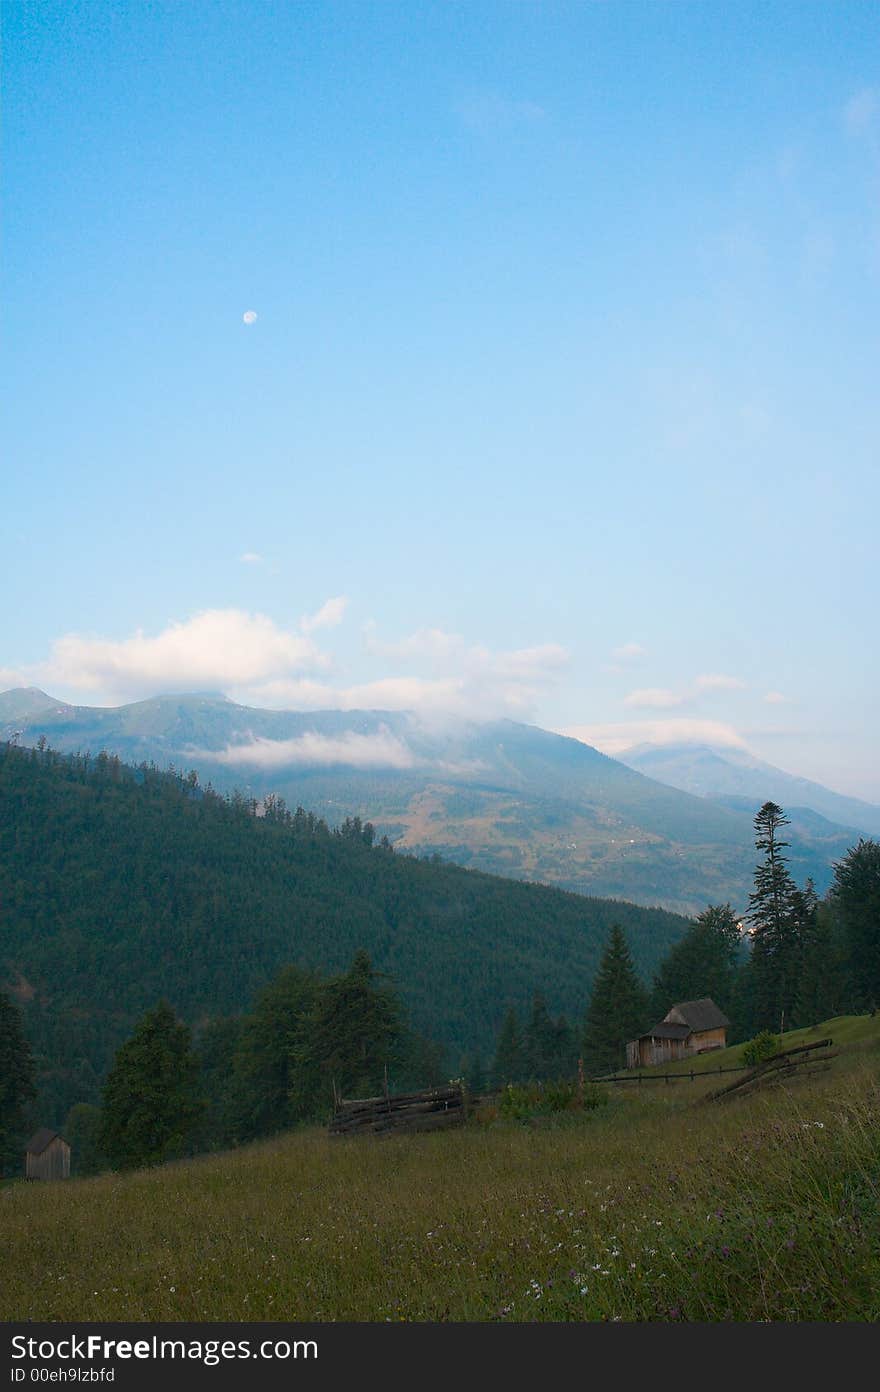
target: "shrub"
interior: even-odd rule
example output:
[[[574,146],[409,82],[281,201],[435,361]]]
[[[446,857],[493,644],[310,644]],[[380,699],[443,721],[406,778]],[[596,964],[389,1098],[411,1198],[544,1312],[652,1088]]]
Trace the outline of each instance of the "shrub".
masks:
[[[536,1116],[545,1116],[557,1113],[595,1109],[608,1100],[605,1095],[594,1083],[585,1083],[582,1098],[577,1083],[562,1080],[522,1085],[509,1085],[502,1091],[498,1106],[499,1114],[506,1119],[526,1120]]]
[[[744,1046],[741,1057],[744,1064],[751,1066],[756,1066],[773,1056],[778,1051],[780,1042],[777,1036],[768,1030],[763,1030],[753,1039]]]

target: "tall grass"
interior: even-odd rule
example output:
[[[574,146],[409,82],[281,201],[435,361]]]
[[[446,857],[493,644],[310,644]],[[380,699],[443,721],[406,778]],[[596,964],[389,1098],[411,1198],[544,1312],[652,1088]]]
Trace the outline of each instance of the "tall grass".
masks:
[[[650,1090],[650,1097],[612,1096],[609,1105],[560,1126],[498,1121],[439,1134],[344,1140],[313,1130],[252,1147],[151,1171],[55,1184],[15,1184],[0,1191],[0,1317],[21,1320],[873,1320],[880,1317],[880,1103],[876,1055],[865,1054],[848,1070],[734,1103],[695,1105],[702,1084]]]

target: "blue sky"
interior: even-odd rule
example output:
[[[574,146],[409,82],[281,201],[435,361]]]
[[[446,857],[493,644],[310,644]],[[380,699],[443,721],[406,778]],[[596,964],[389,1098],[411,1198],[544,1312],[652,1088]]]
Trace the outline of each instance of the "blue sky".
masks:
[[[513,715],[587,736],[604,748],[683,735],[739,741],[784,767],[880,802],[876,730],[880,266],[880,8],[864,3],[294,3],[5,1],[4,11],[4,610],[0,688],[27,682],[92,705],[197,687],[268,705],[411,705],[423,711]]]

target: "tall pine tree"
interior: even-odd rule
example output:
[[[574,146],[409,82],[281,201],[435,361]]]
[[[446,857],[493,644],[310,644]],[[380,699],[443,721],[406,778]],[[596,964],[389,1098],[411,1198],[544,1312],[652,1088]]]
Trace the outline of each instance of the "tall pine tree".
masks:
[[[855,1000],[860,1008],[877,1009],[880,1005],[880,845],[877,841],[861,839],[834,868],[834,883],[832,889],[832,901],[841,921],[847,945]]]
[[[24,1033],[20,1011],[7,994],[0,990],[0,1177],[9,1169],[16,1169],[20,1163],[28,1129],[32,1119],[29,1108],[35,1096],[35,1070],[30,1048]]]
[[[851,993],[845,946],[840,927],[829,904],[818,904],[810,932],[804,945],[802,964],[795,1007],[795,1022],[799,1027],[812,1025],[846,1012]]]
[[[586,1018],[583,1045],[584,1064],[589,1073],[609,1072],[625,1064],[627,1043],[639,1036],[648,1025],[649,1006],[648,997],[638,978],[624,933],[618,925],[614,924],[598,970]]]
[[[782,829],[790,823],[780,806],[768,800],[754,818],[755,846],[764,855],[754,871],[754,890],[749,899],[748,918],[751,924],[751,954],[748,966],[748,981],[754,1028],[780,1030],[791,1023],[801,972],[805,922],[803,904],[789,870],[784,851],[790,844],[782,839]]]
[[[524,1044],[525,1052],[526,1071],[532,1080],[541,1081],[551,1076],[554,1067],[556,1047],[556,1033],[554,1024],[548,1010],[544,996],[539,992],[534,992],[531,1013],[526,1027]]]
[[[291,1101],[297,1087],[295,1055],[299,1032],[305,1019],[314,1010],[320,987],[316,977],[293,964],[281,969],[276,978],[259,994],[253,1009],[242,1022],[232,1061],[232,1074],[228,1081],[228,1100],[225,1121],[234,1140],[247,1140],[288,1129],[296,1119]]]
[[[392,1070],[403,1063],[407,1034],[401,1003],[382,975],[374,970],[368,953],[359,949],[348,972],[325,982],[318,990],[311,1010],[302,1017],[292,1049],[291,1116],[300,1117],[319,1115],[331,1106],[333,1088],[346,1097],[378,1095],[384,1086],[386,1068]]]
[[[516,1010],[511,1006],[505,1015],[498,1039],[492,1071],[492,1078],[494,1087],[504,1087],[509,1084],[523,1081],[528,1070],[528,1064]]]
[[[709,997],[729,1016],[732,1009],[735,981],[741,942],[739,925],[730,904],[708,906],[697,918],[681,940],[671,948],[656,974],[652,994],[652,1014],[655,1020],[661,1020],[675,1002]]]
[[[177,1019],[171,1007],[164,1001],[142,1017],[130,1038],[118,1051],[104,1087],[102,1124],[97,1144],[115,1170],[159,1164],[187,1153],[202,1107],[196,1093],[197,1062],[192,1051],[190,1030]]]

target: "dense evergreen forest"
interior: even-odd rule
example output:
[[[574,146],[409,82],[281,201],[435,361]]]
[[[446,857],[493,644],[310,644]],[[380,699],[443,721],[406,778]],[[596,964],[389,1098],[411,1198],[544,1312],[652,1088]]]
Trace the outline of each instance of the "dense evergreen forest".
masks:
[[[59,1126],[72,1104],[97,1102],[114,1054],[142,1015],[163,999],[199,1037],[216,1017],[241,1014],[286,964],[323,975],[345,972],[360,949],[394,986],[418,1035],[444,1049],[452,1069],[464,1055],[491,1058],[500,1026],[510,1006],[525,1014],[538,990],[552,1010],[582,1020],[605,942],[614,922],[624,930],[637,971],[647,980],[689,924],[678,915],[489,876],[432,859],[419,861],[375,840],[371,826],[350,818],[334,831],[319,817],[269,798],[263,806],[237,795],[221,797],[189,775],[126,766],[106,754],[94,758],[0,744],[0,983],[20,1006],[36,1060],[39,1122]]]

